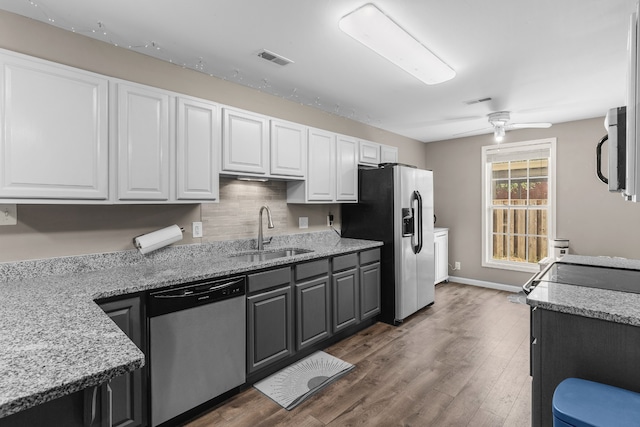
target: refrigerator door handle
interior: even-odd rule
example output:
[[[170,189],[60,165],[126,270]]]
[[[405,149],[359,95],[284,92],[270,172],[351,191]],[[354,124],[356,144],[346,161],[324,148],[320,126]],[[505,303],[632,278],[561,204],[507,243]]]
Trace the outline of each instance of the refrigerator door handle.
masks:
[[[420,253],[423,245],[423,213],[422,209],[423,205],[422,198],[420,192],[416,190],[413,193],[411,198],[412,200],[412,205],[417,200],[417,209],[414,211],[418,212],[417,217],[414,221],[414,230],[415,228],[415,224],[417,221],[417,233],[413,232],[417,235],[417,241],[415,245],[412,245],[412,247],[414,254]]]

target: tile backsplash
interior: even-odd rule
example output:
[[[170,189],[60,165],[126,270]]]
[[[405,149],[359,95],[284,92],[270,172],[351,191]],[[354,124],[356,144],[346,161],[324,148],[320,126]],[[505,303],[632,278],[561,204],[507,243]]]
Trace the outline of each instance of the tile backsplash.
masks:
[[[204,234],[202,242],[250,238],[257,238],[259,211],[261,206],[267,205],[271,212],[275,229],[267,229],[266,211],[263,215],[263,230],[265,238],[269,236],[328,229],[326,225],[326,215],[331,212],[339,223],[340,207],[334,204],[320,205],[288,205],[286,200],[287,183],[283,181],[273,181],[261,182],[241,181],[234,178],[220,177],[220,203],[201,204],[201,212]],[[309,229],[298,229],[298,219],[301,215],[309,218]]]

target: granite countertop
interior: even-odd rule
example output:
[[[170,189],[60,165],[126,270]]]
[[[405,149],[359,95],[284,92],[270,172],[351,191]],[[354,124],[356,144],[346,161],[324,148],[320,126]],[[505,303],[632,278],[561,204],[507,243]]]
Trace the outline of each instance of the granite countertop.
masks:
[[[275,236],[271,245],[265,246],[265,250],[292,247],[307,249],[314,252],[260,262],[244,262],[228,255],[251,250],[256,239],[168,247],[144,256],[135,251],[130,251],[8,263],[0,263],[0,310],[0,418],[100,383],[144,366],[144,355],[95,303],[98,299],[135,293],[202,279],[244,273],[255,270],[358,251],[382,246],[381,242],[341,238],[331,231],[287,236]]]
[[[527,302],[530,306],[550,310],[636,326],[640,326],[640,293],[635,293],[550,282],[543,281],[539,283],[527,297]],[[564,263],[578,264],[594,266],[620,268],[628,270],[640,270],[640,260],[631,260],[622,258],[596,257],[572,255],[566,255],[560,260]]]

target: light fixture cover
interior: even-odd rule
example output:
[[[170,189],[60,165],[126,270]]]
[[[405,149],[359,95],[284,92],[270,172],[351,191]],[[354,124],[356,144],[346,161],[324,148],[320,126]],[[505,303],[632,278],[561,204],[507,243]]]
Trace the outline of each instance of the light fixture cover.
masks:
[[[398,25],[374,5],[369,3],[344,16],[339,23],[340,29],[361,43],[423,82],[430,85],[437,84],[452,79],[456,75],[455,71],[417,40]]]

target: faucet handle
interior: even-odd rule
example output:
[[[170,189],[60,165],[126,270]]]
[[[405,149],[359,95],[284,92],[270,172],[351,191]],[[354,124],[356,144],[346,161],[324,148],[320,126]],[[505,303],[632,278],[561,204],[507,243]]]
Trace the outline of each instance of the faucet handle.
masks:
[[[273,236],[271,236],[267,239],[264,239],[263,242],[263,244],[270,244],[272,240]]]

